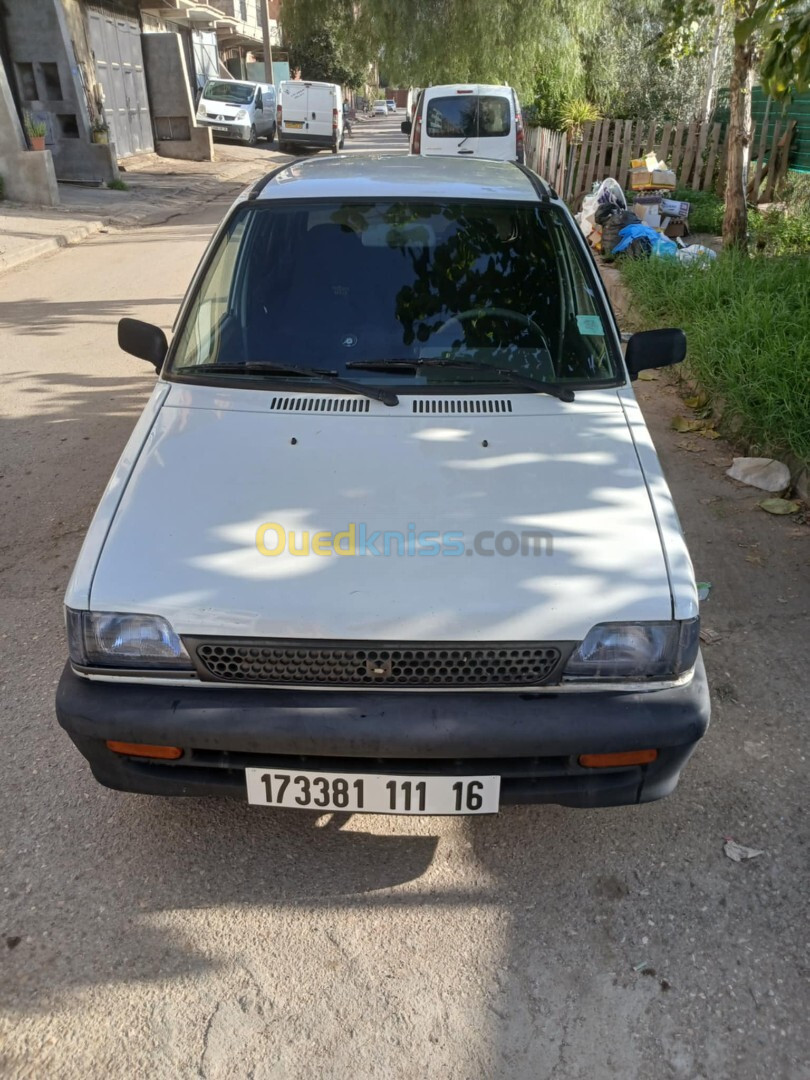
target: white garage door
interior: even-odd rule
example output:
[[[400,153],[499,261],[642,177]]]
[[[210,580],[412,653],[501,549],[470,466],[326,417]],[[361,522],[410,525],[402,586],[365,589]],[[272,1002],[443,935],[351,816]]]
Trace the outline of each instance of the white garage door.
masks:
[[[88,8],[91,45],[94,53],[96,76],[104,91],[104,113],[118,157],[126,157],[139,152],[152,151],[154,146],[141,47],[140,28],[136,20],[110,11],[102,6],[94,5]]]

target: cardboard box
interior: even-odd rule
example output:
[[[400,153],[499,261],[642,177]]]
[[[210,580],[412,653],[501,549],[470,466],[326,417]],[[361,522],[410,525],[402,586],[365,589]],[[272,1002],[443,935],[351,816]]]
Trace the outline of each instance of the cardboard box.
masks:
[[[655,189],[674,189],[676,186],[676,176],[672,170],[664,169],[657,169],[652,172],[652,184]]]
[[[664,231],[664,235],[671,239],[681,237],[689,234],[687,223],[683,220],[670,220],[665,224]]]
[[[690,202],[661,198],[660,207],[661,214],[674,218],[681,219],[687,218],[690,210]]]
[[[670,190],[676,187],[676,176],[671,170],[661,169],[650,170],[645,167],[636,167],[631,169],[630,176],[630,186],[632,190],[660,190],[665,189]]]
[[[658,196],[642,196],[636,198],[633,203],[632,208],[635,213],[641,222],[651,228],[658,228],[661,224],[661,214],[660,210],[661,200]]]

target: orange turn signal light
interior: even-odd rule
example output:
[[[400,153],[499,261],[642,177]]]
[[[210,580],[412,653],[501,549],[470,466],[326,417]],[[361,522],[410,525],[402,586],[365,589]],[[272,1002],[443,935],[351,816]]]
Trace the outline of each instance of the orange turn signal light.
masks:
[[[581,754],[578,760],[580,765],[587,768],[600,768],[648,764],[656,760],[659,752],[655,749],[640,750],[614,753],[590,754]]]
[[[132,743],[113,740],[106,740],[106,747],[114,752],[128,756],[174,760],[180,758],[184,749],[173,746]]]

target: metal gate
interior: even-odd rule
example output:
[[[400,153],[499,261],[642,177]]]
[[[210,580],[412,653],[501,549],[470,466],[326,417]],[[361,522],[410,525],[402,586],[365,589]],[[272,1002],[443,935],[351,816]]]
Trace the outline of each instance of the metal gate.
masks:
[[[103,110],[117,156],[123,158],[136,153],[153,150],[154,146],[142,54],[139,23],[135,20],[97,5],[88,8],[91,44],[94,54],[96,77],[104,92]]]

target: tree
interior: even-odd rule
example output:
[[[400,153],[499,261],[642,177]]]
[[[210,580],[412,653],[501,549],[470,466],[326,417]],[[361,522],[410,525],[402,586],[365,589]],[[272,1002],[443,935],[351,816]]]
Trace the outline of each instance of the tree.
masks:
[[[616,118],[688,122],[698,114],[706,80],[704,57],[695,49],[670,50],[664,65],[655,45],[667,28],[669,0],[604,0],[602,18],[596,31],[580,34],[580,51],[585,72],[585,94],[598,108],[603,115]]]
[[[335,82],[355,89],[365,83],[369,62],[375,58],[373,52],[366,57],[364,43],[358,39],[355,15],[355,5],[344,0],[284,0],[281,13],[281,19],[286,39],[290,42],[290,63],[292,68],[299,67],[304,78],[316,81]]]
[[[353,88],[361,87],[365,80],[365,73],[361,67],[352,66],[352,59],[341,45],[339,33],[333,25],[323,24],[320,28],[313,31],[306,36],[292,42],[289,52],[291,69],[300,68],[303,79],[335,83]]]
[[[761,56],[763,86],[773,97],[784,98],[794,91],[806,87],[810,78],[810,17],[806,0],[726,0],[733,23],[734,39],[729,94],[730,116],[727,135],[727,172],[725,180],[726,207],[723,225],[723,243],[730,247],[745,247],[747,243],[746,178],[748,150],[751,134],[751,93],[752,75]],[[677,0],[672,6],[667,31],[662,39],[665,47],[677,51],[678,42],[694,30],[696,23],[713,13],[712,0]]]
[[[338,37],[350,53],[354,67],[379,62],[394,84],[423,86],[436,83],[473,81],[512,84],[527,101],[531,98],[538,74],[552,63],[560,72],[561,81],[581,81],[582,73],[576,38],[582,28],[596,29],[605,0],[411,0],[406,4],[398,0],[282,0],[281,19],[290,42],[305,38],[335,15],[340,25]]]

